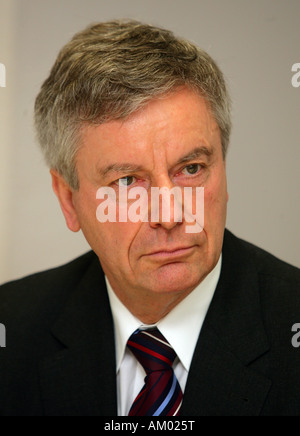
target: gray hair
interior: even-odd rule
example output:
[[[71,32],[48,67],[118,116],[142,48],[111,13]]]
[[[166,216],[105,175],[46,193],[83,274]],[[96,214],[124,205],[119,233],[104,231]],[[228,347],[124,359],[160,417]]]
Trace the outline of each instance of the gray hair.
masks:
[[[223,155],[225,160],[231,130],[230,101],[223,74],[212,58],[204,51],[188,41],[177,37],[170,31],[131,20],[123,20],[94,24],[77,34],[73,38],[60,52],[48,78],[43,84],[35,103],[35,123],[38,139],[49,167],[59,172],[74,190],[80,189],[76,169],[76,155],[80,145],[82,127],[86,125],[98,125],[113,120],[123,119],[146,105],[151,99],[165,96],[182,86],[187,86],[204,97],[220,129]]]

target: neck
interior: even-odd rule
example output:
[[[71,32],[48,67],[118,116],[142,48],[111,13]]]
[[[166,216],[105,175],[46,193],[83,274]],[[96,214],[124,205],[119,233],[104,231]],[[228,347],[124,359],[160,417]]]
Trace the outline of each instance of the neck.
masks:
[[[117,287],[114,291],[118,298],[131,313],[144,324],[150,325],[155,324],[166,316],[182,301],[193,291],[194,287],[180,292],[164,294],[154,293],[155,292],[141,294],[140,292],[137,294],[129,294],[122,292],[118,292]]]

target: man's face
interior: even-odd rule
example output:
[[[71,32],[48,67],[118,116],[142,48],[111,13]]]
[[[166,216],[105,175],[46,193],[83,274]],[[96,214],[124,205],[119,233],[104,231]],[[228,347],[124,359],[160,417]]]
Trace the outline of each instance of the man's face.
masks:
[[[221,254],[228,198],[227,189],[225,163],[223,159],[219,128],[207,108],[205,101],[195,93],[184,88],[163,99],[155,99],[144,108],[125,120],[109,122],[101,125],[86,128],[83,133],[83,144],[77,155],[77,170],[81,189],[73,193],[72,201],[78,222],[87,240],[100,259],[103,269],[115,291],[123,300],[138,293],[155,294],[188,293],[198,285],[215,266]],[[133,187],[142,187],[148,190],[150,198],[150,187],[204,187],[205,218],[203,231],[199,233],[186,233],[186,222],[176,222],[172,219],[168,222],[112,222],[100,223],[96,217],[96,211],[100,201],[96,199],[97,190],[101,187],[112,187],[118,195],[119,185],[126,186],[129,191]]]

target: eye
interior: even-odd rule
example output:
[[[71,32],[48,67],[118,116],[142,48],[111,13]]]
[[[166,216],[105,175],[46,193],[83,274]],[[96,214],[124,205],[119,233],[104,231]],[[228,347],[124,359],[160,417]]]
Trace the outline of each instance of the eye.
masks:
[[[186,175],[193,175],[198,173],[202,167],[200,164],[191,164],[184,168],[182,172]]]
[[[116,184],[121,187],[121,186],[126,187],[130,186],[136,182],[136,178],[133,176],[127,176],[122,178],[121,178],[116,181]]]

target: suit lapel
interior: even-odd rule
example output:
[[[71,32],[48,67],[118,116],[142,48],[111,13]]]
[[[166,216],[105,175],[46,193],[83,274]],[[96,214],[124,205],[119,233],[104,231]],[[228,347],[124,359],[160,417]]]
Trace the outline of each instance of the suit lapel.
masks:
[[[66,348],[61,351],[45,359],[40,362],[40,376],[43,401],[46,415],[79,416],[113,416],[117,414],[116,388],[116,369],[113,325],[104,277],[97,257],[93,262],[72,296],[54,327],[51,334]]]
[[[223,260],[221,276],[216,291],[201,332],[190,370],[182,408],[182,415],[203,416],[259,416],[272,383],[262,374],[267,366],[269,345],[260,314],[261,310],[259,296],[259,283],[256,269],[243,254],[242,244],[226,230],[223,251]]]

